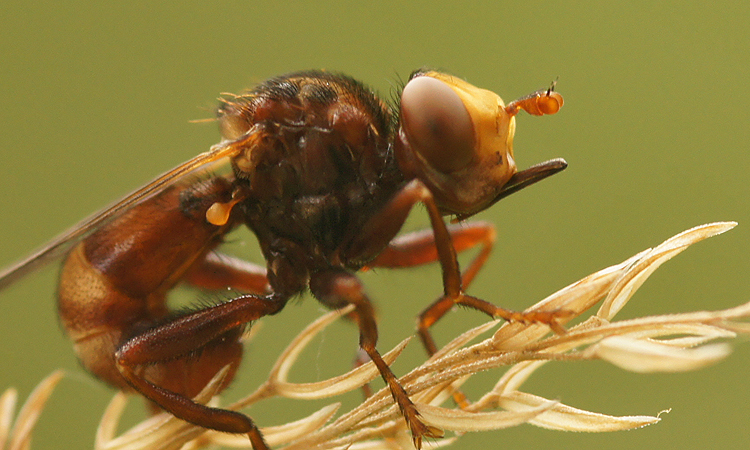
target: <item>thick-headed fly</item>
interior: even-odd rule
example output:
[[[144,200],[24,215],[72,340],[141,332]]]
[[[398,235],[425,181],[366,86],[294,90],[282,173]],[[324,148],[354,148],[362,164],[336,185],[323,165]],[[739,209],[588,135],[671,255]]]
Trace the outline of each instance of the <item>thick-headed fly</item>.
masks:
[[[489,255],[494,239],[494,226],[484,223],[446,225],[442,216],[453,215],[460,221],[485,209],[506,196],[566,168],[566,162],[559,158],[517,172],[512,148],[516,114],[522,109],[533,115],[555,114],[564,103],[552,86],[505,105],[499,96],[449,75],[433,71],[416,71],[404,86],[397,106],[390,107],[360,82],[343,75],[311,70],[270,79],[245,94],[225,97],[217,112],[223,140],[209,151],[182,164],[107,209],[76,226],[33,255],[0,274],[1,288],[57,256],[66,255],[59,280],[58,305],[61,320],[83,365],[97,377],[122,390],[136,391],[173,415],[208,429],[247,434],[256,450],[269,448],[252,420],[242,413],[204,406],[191,400],[222,367],[230,366],[225,384],[233,377],[242,357],[241,335],[247,323],[282,310],[289,299],[308,289],[322,304],[335,309],[354,304],[352,317],[360,329],[360,346],[378,368],[407,423],[418,449],[423,438],[439,436],[441,431],[423,423],[413,403],[375,347],[378,334],[372,306],[355,272],[374,267],[407,267],[438,261],[443,273],[443,295],[419,315],[418,331],[429,353],[437,351],[428,329],[457,303],[502,319],[545,323],[561,333],[561,311],[523,313],[506,310],[464,292]],[[176,316],[166,308],[166,295],[182,281],[206,289],[235,289],[246,294],[216,305]],[[262,267],[216,252],[227,233],[244,224],[257,236],[266,264]],[[396,237],[414,204],[425,205],[432,229]],[[231,162],[231,175],[195,176],[220,159]],[[461,273],[455,253],[479,246],[479,255]]]

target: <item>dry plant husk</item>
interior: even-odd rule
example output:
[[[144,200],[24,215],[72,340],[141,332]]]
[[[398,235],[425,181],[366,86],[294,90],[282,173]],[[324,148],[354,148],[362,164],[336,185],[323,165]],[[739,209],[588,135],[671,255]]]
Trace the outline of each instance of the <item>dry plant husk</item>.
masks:
[[[63,378],[64,374],[62,370],[57,370],[48,376],[35,387],[13,421],[14,412],[18,397],[17,391],[13,388],[9,388],[0,397],[0,450],[28,450],[31,445],[31,434],[49,397],[58,383]]]
[[[570,313],[560,324],[576,319],[578,323],[562,334],[551,333],[549,326],[542,324],[504,323],[493,321],[467,331],[449,343],[430,359],[399,379],[416,405],[425,423],[453,433],[448,437],[426,442],[425,447],[434,448],[449,445],[464,433],[505,428],[527,423],[550,429],[585,432],[602,432],[638,428],[658,422],[659,416],[611,416],[583,410],[521,391],[522,385],[537,369],[551,361],[603,360],[623,369],[635,372],[674,372],[695,370],[717,362],[727,356],[730,350],[728,343],[715,341],[750,332],[750,326],[740,320],[750,317],[750,303],[726,310],[674,314],[615,321],[614,317],[656,268],[694,243],[731,229],[736,223],[725,222],[703,225],[676,235],[655,248],[646,250],[619,264],[601,270],[560,290],[531,307],[529,311],[565,311]],[[351,410],[338,415],[341,403],[333,402],[310,415],[291,423],[260,428],[270,446],[289,450],[316,449],[413,449],[405,423],[387,390],[382,389]],[[121,393],[115,396],[102,417],[95,444],[96,450],[175,449],[196,449],[215,446],[250,448],[248,438],[203,429],[164,413],[150,418],[117,436],[118,421],[128,399]],[[300,400],[330,398],[358,389],[379,376],[373,364],[368,363],[340,376],[313,383],[290,383],[288,375],[299,355],[314,336],[351,309],[346,308],[322,316],[300,333],[279,357],[265,382],[253,393],[226,408],[241,409],[278,396]],[[10,389],[0,399],[0,443],[11,442],[9,449],[23,449],[35,420],[20,413],[12,432],[10,426],[15,395]],[[495,386],[465,410],[452,406],[451,395],[468,379],[477,372],[505,368]],[[220,400],[215,395],[221,383],[222,371],[195,400],[217,406]],[[408,338],[383,357],[390,365],[408,343]],[[47,394],[38,396],[30,408],[40,410]],[[578,318],[600,302],[598,310],[588,318]],[[471,343],[496,328],[495,333],[476,343]]]

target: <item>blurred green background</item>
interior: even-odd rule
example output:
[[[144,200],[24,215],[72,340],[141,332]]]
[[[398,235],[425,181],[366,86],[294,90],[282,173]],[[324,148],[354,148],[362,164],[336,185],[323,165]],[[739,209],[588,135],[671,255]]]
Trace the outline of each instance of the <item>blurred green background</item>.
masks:
[[[750,300],[750,214],[748,200],[750,81],[750,3],[732,1],[702,2],[379,2],[368,6],[347,2],[202,2],[199,7],[177,3],[28,2],[5,0],[0,6],[0,149],[3,156],[0,168],[0,265],[11,263],[77,221],[167,169],[203,151],[219,139],[215,124],[191,124],[190,120],[211,117],[217,94],[240,90],[270,76],[301,69],[322,68],[350,73],[388,97],[395,84],[421,65],[442,68],[511,100],[556,80],[566,102],[558,116],[539,118],[519,115],[515,152],[520,168],[554,157],[567,158],[569,170],[506,200],[478,217],[495,223],[500,231],[495,253],[469,292],[508,307],[521,309],[581,277],[626,258],[694,225],[721,220],[739,221],[737,230],[697,245],[659,270],[622,313],[622,317],[728,307]],[[696,373],[636,375],[597,362],[547,365],[525,385],[525,390],[583,408],[614,415],[654,414],[672,407],[660,424],[640,430],[601,434],[563,434],[527,426],[463,437],[453,448],[748,448],[750,344],[740,338],[729,360]],[[81,371],[56,321],[54,302],[56,269],[49,268],[0,294],[0,389],[15,385],[24,398],[43,377],[60,366],[72,373],[56,390],[35,434],[34,449],[91,448],[97,420],[113,392]],[[381,271],[363,276],[381,314],[381,351],[413,333],[413,317],[440,293],[439,268],[433,266],[407,271]],[[303,325],[323,311],[313,299],[305,299],[265,322],[228,397],[233,399],[262,380],[274,356]],[[344,324],[328,329],[294,379],[309,381],[348,369],[357,342],[355,327]],[[250,411],[261,426],[299,417],[295,403],[279,402]],[[435,331],[440,342],[485,319],[461,310],[442,321]],[[243,234],[235,238],[236,254],[260,262],[253,237]],[[394,368],[400,374],[424,358],[416,341]],[[490,387],[501,371],[480,378],[467,389],[475,393]],[[423,210],[416,210],[406,228],[415,229],[427,224]],[[135,401],[129,420],[138,420],[141,404]]]

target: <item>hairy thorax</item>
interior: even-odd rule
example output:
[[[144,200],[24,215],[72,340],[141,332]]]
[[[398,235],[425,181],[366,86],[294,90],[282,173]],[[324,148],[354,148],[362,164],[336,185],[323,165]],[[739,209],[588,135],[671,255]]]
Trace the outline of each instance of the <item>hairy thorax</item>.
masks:
[[[336,250],[350,238],[348,234],[357,232],[368,218],[384,204],[405,183],[393,154],[392,136],[393,120],[389,109],[360,83],[350,78],[318,72],[297,74],[270,80],[247,94],[227,99],[219,112],[225,138],[230,139],[243,135],[252,127],[264,136],[248,156],[234,160],[234,172],[244,200],[240,203],[241,218],[256,234],[269,265],[269,277],[272,285],[284,290],[304,289],[309,273],[333,266],[357,269],[364,261],[342,261]],[[286,280],[275,282],[274,274]]]

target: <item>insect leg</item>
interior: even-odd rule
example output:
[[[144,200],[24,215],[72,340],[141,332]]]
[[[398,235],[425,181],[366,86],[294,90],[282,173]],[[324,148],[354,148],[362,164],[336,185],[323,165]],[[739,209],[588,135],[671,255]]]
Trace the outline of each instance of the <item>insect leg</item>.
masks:
[[[372,304],[365,294],[361,282],[354,275],[342,270],[332,269],[313,274],[310,281],[310,288],[312,292],[323,304],[336,309],[352,304],[356,309],[352,312],[352,317],[358,325],[360,333],[360,346],[374,363],[388,386],[394,399],[398,405],[410,429],[415,447],[420,449],[423,437],[437,438],[443,435],[441,431],[425,424],[420,420],[418,411],[393,373],[376,348],[378,333]]]
[[[443,282],[444,294],[420,314],[418,320],[418,331],[425,347],[430,354],[435,354],[437,348],[429,331],[430,327],[441,318],[455,305],[462,305],[485,313],[494,318],[501,318],[508,321],[529,322],[538,322],[548,324],[556,333],[563,333],[564,329],[557,323],[557,319],[568,315],[563,311],[541,312],[518,312],[499,307],[485,301],[464,294],[464,287],[451,234],[443,219],[432,195],[428,188],[420,180],[414,180],[408,184],[375,216],[363,227],[362,231],[348,248],[366,250],[379,244],[378,239],[395,229],[391,237],[396,234],[414,203],[421,202],[426,206],[432,227],[437,258],[441,265]],[[480,258],[480,265],[467,271],[469,282],[483,262]]]
[[[461,305],[484,313],[493,318],[501,318],[507,321],[512,321],[524,323],[542,323],[548,325],[556,334],[564,334],[565,330],[557,321],[569,316],[569,312],[561,310],[520,312],[503,308],[486,301],[465,294],[464,290],[485,262],[489,252],[489,248],[486,253],[482,253],[476,258],[462,275],[452,270],[453,265],[450,260],[447,265],[441,257],[440,261],[443,268],[444,283],[446,279],[450,284],[444,284],[444,294],[419,314],[417,324],[419,335],[428,353],[432,355],[437,351],[437,347],[431,335],[429,328],[445,315],[455,305]],[[440,241],[437,237],[435,243],[438,247],[451,245],[450,241]],[[462,278],[461,285],[455,290],[455,280]],[[445,274],[449,270],[453,272]]]
[[[435,240],[435,236],[431,229],[428,229],[402,235],[393,239],[385,250],[373,261],[366,266],[370,268],[377,267],[392,268],[405,268],[439,261]],[[458,253],[480,246],[480,250],[461,275],[463,289],[467,288],[473,280],[486,261],[493,247],[496,237],[495,227],[491,224],[484,222],[470,222],[456,225],[452,224],[447,226],[454,247]]]
[[[284,305],[287,299],[276,296],[261,297],[253,295],[245,295],[224,303],[191,313],[151,329],[130,339],[120,346],[115,356],[117,367],[129,384],[148,399],[179,418],[203,427],[226,432],[247,434],[255,450],[264,450],[268,449],[257,427],[250,418],[240,413],[201,405],[186,397],[156,385],[139,375],[137,368],[191,355],[228,333],[232,333],[238,328],[251,321],[267,315],[277,313]]]
[[[427,350],[432,355],[437,349],[427,329],[461,299],[463,292],[461,275],[456,255],[456,249],[452,242],[451,235],[429,190],[420,180],[413,180],[401,189],[383,209],[366,223],[359,234],[342,251],[344,257],[355,258],[359,255],[366,257],[371,253],[386,253],[382,260],[372,258],[375,262],[391,259],[393,250],[380,250],[387,245],[400,229],[412,207],[420,202],[426,206],[430,219],[432,232],[430,237],[418,237],[413,239],[423,243],[414,245],[422,248],[422,254],[415,257],[412,262],[416,264],[429,259],[440,261],[443,278],[444,295],[421,315],[418,322],[420,335]],[[431,240],[434,245],[429,246]],[[435,253],[431,254],[433,247]],[[381,241],[387,239],[386,243]]]
[[[404,268],[439,261],[434,233],[429,229],[407,234],[394,238],[388,246],[368,267]],[[448,229],[453,245],[458,253],[479,246],[481,249],[461,275],[463,289],[467,288],[486,261],[492,249],[496,236],[494,225],[484,222],[475,222],[456,225],[448,225]],[[418,326],[423,344],[430,355],[436,352],[436,346],[428,330]],[[453,395],[454,401],[462,408],[468,407],[470,403],[462,392],[456,391]],[[452,303],[446,301],[443,307],[451,307]],[[449,309],[439,309],[443,314]]]
[[[186,274],[185,280],[194,286],[210,290],[224,290],[228,288],[235,289],[241,292],[261,295],[269,293],[269,287],[266,272],[266,268],[229,255],[217,252],[211,252]]]

